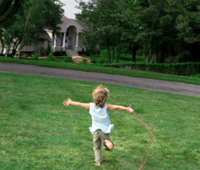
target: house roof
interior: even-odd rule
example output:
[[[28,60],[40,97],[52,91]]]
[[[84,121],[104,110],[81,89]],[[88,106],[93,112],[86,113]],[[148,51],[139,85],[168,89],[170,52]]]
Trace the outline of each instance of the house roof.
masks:
[[[61,19],[63,23],[58,25],[62,28],[67,22],[72,21],[76,22],[78,24],[85,29],[89,28],[82,22],[74,19],[71,19],[67,18],[64,14]]]

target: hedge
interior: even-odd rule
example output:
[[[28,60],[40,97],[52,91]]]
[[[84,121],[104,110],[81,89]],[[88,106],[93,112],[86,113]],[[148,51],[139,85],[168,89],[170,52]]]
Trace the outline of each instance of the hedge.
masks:
[[[155,64],[149,63],[142,63],[144,64],[138,63],[123,63],[101,64],[100,66],[110,67],[123,68],[138,70],[149,71],[163,73],[179,75],[191,75],[195,74],[200,73],[200,62],[189,62],[185,63],[153,63]],[[98,63],[97,65],[99,65]]]

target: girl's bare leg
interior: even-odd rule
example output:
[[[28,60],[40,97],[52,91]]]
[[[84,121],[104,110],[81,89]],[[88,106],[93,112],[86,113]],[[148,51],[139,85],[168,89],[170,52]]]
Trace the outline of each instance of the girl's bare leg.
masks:
[[[105,145],[111,150],[113,148],[113,144],[108,140],[106,139],[105,141]]]

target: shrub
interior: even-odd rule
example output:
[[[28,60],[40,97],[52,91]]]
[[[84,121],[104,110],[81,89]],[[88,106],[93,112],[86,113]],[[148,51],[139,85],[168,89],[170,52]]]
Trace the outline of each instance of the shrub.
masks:
[[[69,53],[68,51],[67,55],[64,56],[64,61],[67,62],[73,63],[71,62],[73,62],[72,58]]]
[[[57,51],[53,52],[53,55],[56,56],[62,56],[67,55],[66,52],[67,51],[64,51],[60,50],[62,51]]]
[[[48,56],[51,52],[51,47],[49,43],[48,42],[48,46],[46,52]]]
[[[39,50],[41,56],[46,56],[47,54],[47,50],[43,47],[42,46]]]
[[[52,55],[57,56],[61,56],[61,55],[60,51],[56,51],[52,53],[54,54]]]
[[[40,52],[35,52],[34,55],[32,55],[31,59],[34,60],[38,60],[39,56],[40,56]]]
[[[87,56],[90,56],[90,50],[86,49],[85,53],[83,53]]]
[[[72,63],[73,61],[71,57],[69,56],[64,56],[64,59],[62,59],[66,62],[68,62]]]
[[[85,54],[85,49],[83,47],[82,50],[77,52],[80,56],[86,55]]]
[[[79,51],[77,52],[80,57],[82,54],[82,53],[83,52]]]
[[[107,63],[107,62],[102,56],[101,59],[100,58],[99,63],[104,64],[102,63]]]
[[[100,62],[102,65],[103,66],[108,67],[112,67],[121,68],[130,67],[133,69],[147,71],[157,72],[162,73],[172,74],[181,75],[190,75],[200,73],[200,62],[196,63],[192,62],[184,63],[153,63],[155,64],[149,63],[142,63],[144,64],[138,63],[115,63],[109,64],[107,63],[103,64],[103,62]],[[103,61],[103,59],[101,60]]]
[[[8,53],[7,54],[7,57],[12,57],[12,54]],[[3,54],[1,55],[5,57],[6,55],[6,54]]]
[[[66,56],[67,55],[66,51],[63,51],[61,52],[62,56]]]
[[[93,55],[98,56],[100,55],[100,50],[92,50],[86,49],[86,52],[84,48],[83,47],[81,51],[78,51],[78,54],[82,56],[84,55],[87,56]]]
[[[64,56],[67,55],[66,51],[62,51],[62,47],[60,50],[60,56]]]
[[[46,59],[46,60],[51,61],[53,61],[54,60],[53,55],[53,54],[54,53],[50,52]]]
[[[85,57],[82,61],[82,63],[87,63],[87,59]]]
[[[99,56],[100,54],[100,50],[94,50],[94,55],[95,55]]]
[[[94,64],[99,62],[97,60],[93,60],[92,63]]]
[[[86,49],[82,48],[81,54],[85,54],[85,50]]]

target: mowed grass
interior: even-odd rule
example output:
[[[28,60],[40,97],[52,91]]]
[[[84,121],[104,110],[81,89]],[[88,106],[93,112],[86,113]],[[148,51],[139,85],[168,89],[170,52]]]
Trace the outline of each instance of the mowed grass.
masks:
[[[101,54],[100,56],[89,56],[89,58],[93,61],[97,61],[99,64],[99,62],[101,63],[102,61],[107,62],[108,58],[108,53],[106,49],[102,49],[104,50],[100,50]],[[128,54],[122,53],[120,56],[119,64],[120,63],[125,63],[130,62],[131,64],[132,60],[132,54]],[[136,63],[145,63],[145,58],[140,55],[136,54]],[[114,58],[114,62],[116,62],[117,58],[117,54],[115,51]],[[110,53],[110,58],[112,62],[113,53],[112,50]]]
[[[115,127],[111,134],[111,138],[115,145],[114,149],[110,152],[103,151],[104,161],[100,167],[94,167],[94,160],[92,138],[91,134],[88,129],[91,124],[91,118],[87,110],[73,106],[66,108],[62,106],[63,100],[68,98],[87,103],[92,102],[91,91],[99,84],[88,82],[62,79],[41,77],[6,73],[0,73],[0,160],[0,169],[3,170],[89,170],[97,169],[110,170],[137,170],[144,161],[148,150],[152,141],[151,133],[136,119],[134,115],[127,112],[119,111],[110,111],[110,118]],[[135,110],[138,117],[148,125],[154,133],[155,141],[146,163],[141,170],[196,170],[200,169],[200,149],[199,145],[200,137],[199,133],[200,131],[200,98],[196,97],[166,93],[121,86],[103,84],[108,87],[110,91],[110,95],[107,102],[113,104],[128,106],[131,104]]]

